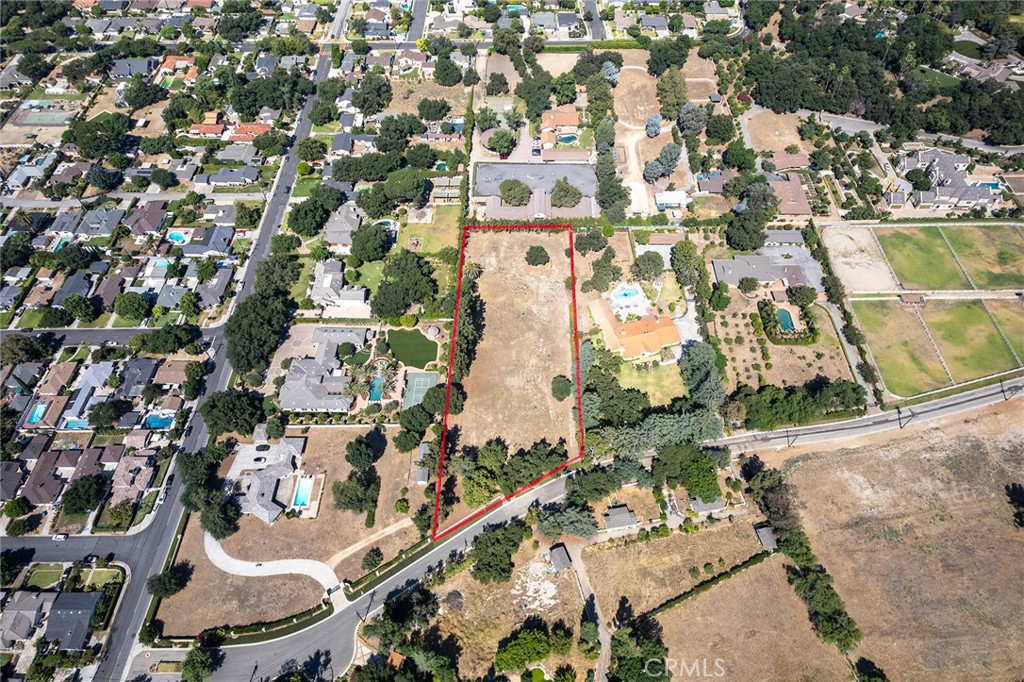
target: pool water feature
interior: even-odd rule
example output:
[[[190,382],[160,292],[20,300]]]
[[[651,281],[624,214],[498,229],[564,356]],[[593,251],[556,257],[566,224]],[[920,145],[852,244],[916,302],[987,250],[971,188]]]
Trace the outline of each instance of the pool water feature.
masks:
[[[144,421],[143,425],[145,428],[159,430],[168,429],[173,424],[174,418],[173,416],[149,415]]]
[[[310,476],[304,476],[297,481],[297,483],[292,505],[297,508],[303,508],[309,506],[314,483],[314,477]]]
[[[789,311],[785,309],[779,309],[776,316],[781,329],[786,332],[791,332],[795,331],[795,326],[791,315]]]
[[[33,408],[27,420],[27,424],[34,425],[41,421],[47,410],[47,404],[38,401]]]
[[[562,144],[572,144],[576,143],[579,138],[577,134],[568,133],[570,134],[562,134],[556,135],[556,139],[557,143]]]
[[[185,234],[179,231],[173,231],[167,234],[167,240],[179,245],[187,243],[188,240]]]
[[[369,391],[369,401],[380,401],[383,396],[384,381],[383,377],[378,376],[374,376],[371,380]]]

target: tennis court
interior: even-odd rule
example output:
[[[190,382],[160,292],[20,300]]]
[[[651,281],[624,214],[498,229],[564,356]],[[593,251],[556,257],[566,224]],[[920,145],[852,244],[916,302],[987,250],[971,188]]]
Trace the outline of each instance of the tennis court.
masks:
[[[403,409],[407,409],[421,403],[427,390],[438,383],[438,374],[434,372],[407,372],[405,379],[405,388],[403,396]]]
[[[22,123],[26,125],[34,125],[55,126],[64,125],[68,119],[69,115],[67,112],[57,111],[29,111],[22,117]]]

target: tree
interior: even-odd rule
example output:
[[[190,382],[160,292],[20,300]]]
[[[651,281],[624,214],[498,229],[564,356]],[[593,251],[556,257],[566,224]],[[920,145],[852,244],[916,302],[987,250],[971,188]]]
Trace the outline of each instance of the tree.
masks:
[[[678,120],[678,126],[682,135],[687,136],[699,135],[705,129],[708,119],[708,113],[705,108],[688,101],[683,103],[680,112]]]
[[[723,163],[727,166],[742,171],[753,171],[756,166],[756,155],[754,151],[746,147],[741,137],[730,143],[723,154]]]
[[[423,98],[418,104],[418,112],[421,119],[432,121],[438,121],[447,116],[450,111],[450,106],[446,100],[440,99],[431,99]]]
[[[152,310],[152,303],[141,294],[136,292],[125,292],[118,295],[115,299],[114,306],[114,310],[117,315],[135,321],[140,321],[148,317]]]
[[[633,275],[639,279],[647,281],[653,280],[661,275],[665,268],[664,258],[658,253],[653,251],[649,251],[643,253],[638,256],[632,266]]]
[[[532,266],[544,265],[550,262],[550,258],[546,250],[540,246],[535,245],[529,247],[526,254],[525,259],[528,264]]]
[[[409,147],[406,152],[406,159],[409,165],[414,168],[425,169],[432,169],[437,161],[437,152],[427,144],[421,143]]]
[[[489,139],[487,146],[502,157],[508,157],[516,145],[516,140],[514,135],[511,131],[504,129],[498,129]]]
[[[352,234],[351,255],[361,262],[368,262],[381,260],[387,252],[390,245],[390,240],[387,230],[381,223],[368,224],[363,225]]]
[[[679,368],[690,397],[694,402],[710,410],[716,410],[725,402],[725,387],[720,377],[717,365],[718,354],[715,348],[706,342],[696,342],[688,345],[678,361]]]
[[[213,393],[207,399],[200,408],[200,412],[211,435],[215,436],[228,432],[236,432],[246,436],[252,434],[256,425],[262,421],[264,415],[261,398],[256,394],[248,393],[232,389]]]
[[[3,510],[4,515],[11,519],[19,518],[28,514],[32,511],[33,507],[25,497],[17,497],[7,501],[4,505]]]
[[[115,113],[104,116],[98,116],[88,119],[82,118],[73,123],[65,134],[66,141],[75,144],[80,155],[88,159],[100,159],[111,153],[122,151],[126,146],[129,139],[128,134],[131,129],[131,119],[123,113]]]
[[[369,549],[364,555],[361,562],[361,568],[365,571],[370,571],[378,567],[382,563],[384,556],[382,550],[376,546]]]
[[[649,48],[648,71],[654,76],[660,76],[673,66],[682,67],[687,58],[691,43],[689,38],[685,36],[679,36],[673,39],[667,39],[652,41]]]
[[[365,212],[369,218],[375,219],[383,217],[391,213],[396,207],[395,202],[389,199],[384,189],[383,183],[377,183],[368,190],[362,191],[357,194],[355,202],[357,206]]]
[[[440,85],[447,87],[453,86],[459,84],[463,77],[460,68],[448,57],[446,56],[439,59],[436,64],[434,72],[434,80]]]
[[[658,80],[656,86],[657,97],[660,103],[660,115],[671,121],[676,121],[680,116],[684,105],[688,103],[686,81],[680,68],[673,66],[665,71]]]
[[[552,394],[554,398],[560,402],[569,397],[573,389],[573,383],[569,378],[562,375],[552,378]]]
[[[658,159],[654,159],[645,163],[643,170],[643,177],[645,181],[652,184],[668,174],[663,164]]]
[[[102,191],[109,191],[114,189],[120,184],[122,176],[120,172],[116,170],[110,170],[97,166],[87,172],[85,178],[87,183],[92,186]]]
[[[295,146],[295,153],[298,158],[307,161],[312,161],[324,158],[327,150],[326,144],[318,138],[312,137],[307,137],[298,141]]]
[[[160,101],[167,97],[167,91],[159,85],[143,79],[141,74],[137,74],[129,82],[124,91],[123,96],[124,103],[131,109],[136,110],[150,105]]]
[[[131,404],[127,401],[114,399],[96,403],[91,406],[87,412],[87,416],[90,426],[97,428],[108,428],[122,416],[130,410]]]
[[[93,300],[76,293],[69,296],[63,303],[65,310],[77,319],[83,322],[91,322],[95,320],[98,314],[97,307]]]
[[[104,496],[106,484],[104,477],[99,474],[87,476],[72,481],[64,493],[62,499],[62,510],[68,514],[79,515],[88,513],[95,509],[100,503]]]
[[[761,248],[765,243],[767,236],[764,227],[767,218],[763,213],[752,209],[748,209],[733,217],[726,229],[726,240],[729,246],[737,250],[752,251]]]
[[[437,292],[437,283],[431,275],[433,269],[427,260],[407,250],[403,249],[389,258],[382,273],[382,280],[376,295],[371,302],[371,310],[374,316],[380,318],[389,318],[401,316],[413,303],[421,303]]]
[[[147,591],[153,596],[159,599],[167,598],[181,591],[188,583],[192,573],[192,566],[187,562],[179,562],[156,574],[149,577],[146,581]]]
[[[522,628],[515,636],[504,641],[499,647],[495,656],[494,666],[497,671],[505,671],[522,670],[530,663],[545,660],[551,653],[548,633],[536,626]]]
[[[716,145],[723,144],[731,140],[735,137],[735,127],[734,122],[731,116],[724,114],[714,115],[709,117],[706,128],[709,145]]]
[[[590,538],[597,534],[598,529],[596,521],[591,513],[584,508],[573,505],[548,504],[540,509],[538,520],[538,531],[545,537],[551,540],[556,540],[564,536]]]
[[[28,53],[22,55],[17,64],[16,71],[32,81],[38,81],[44,77],[49,73],[51,68],[42,55],[34,53]]]
[[[599,73],[612,88],[618,85],[620,65],[611,61],[604,61],[601,66]]]
[[[157,168],[152,171],[150,178],[151,182],[156,185],[165,190],[178,184],[178,180],[176,176],[168,170],[161,168]]]
[[[570,71],[562,74],[553,80],[553,87],[556,103],[560,106],[572,103],[576,100],[577,94],[577,87],[575,78],[572,72]]]
[[[551,202],[553,206],[561,208],[574,207],[578,205],[582,199],[582,192],[568,181],[567,176],[559,179],[554,183],[551,194]]]
[[[932,182],[926,173],[921,169],[916,168],[906,173],[906,178],[912,185],[914,190],[923,192],[931,190],[932,186]]]
[[[61,328],[70,326],[74,319],[71,314],[64,309],[47,306],[42,309],[43,311],[39,321],[39,326],[43,328]]]
[[[214,659],[209,650],[197,647],[193,647],[188,653],[182,662],[181,667],[181,674],[183,682],[203,682],[211,676],[215,669]]]
[[[510,522],[503,526],[491,527],[483,531],[476,539],[470,554],[473,564],[471,571],[472,577],[483,584],[508,582],[514,568],[512,557],[519,548],[523,540],[528,537],[529,529],[522,521],[517,519]]]
[[[489,77],[486,87],[486,95],[491,96],[506,95],[510,92],[509,84],[505,75],[499,72],[492,72]]]
[[[262,152],[265,157],[280,156],[284,154],[287,150],[288,142],[288,136],[279,131],[269,131],[255,137],[253,141],[253,146]]]
[[[661,131],[662,115],[658,113],[655,113],[648,116],[645,128],[645,132],[648,138],[653,138],[658,136]]]
[[[38,336],[29,336],[25,334],[11,333],[0,334],[0,363],[7,365],[14,365],[26,362],[42,362],[51,356],[52,352],[46,341]]]
[[[385,196],[392,201],[405,202],[417,202],[423,198],[425,187],[425,179],[422,171],[412,168],[407,168],[394,171],[387,178],[383,184]]]
[[[586,83],[588,107],[592,120],[600,120],[606,117],[612,111],[613,99],[611,88],[606,79],[599,74],[597,74],[587,79]]]
[[[373,448],[366,436],[361,435],[348,443],[346,447],[345,460],[357,470],[364,470],[370,468],[376,459],[376,456]]]
[[[712,310],[719,311],[723,311],[728,308],[730,301],[728,294],[728,284],[723,281],[714,283],[712,294],[708,301],[708,303]]]
[[[811,305],[817,298],[818,292],[812,287],[805,285],[795,285],[787,288],[786,292],[789,302],[801,308],[805,308]]]
[[[193,291],[186,291],[181,297],[178,308],[180,312],[188,318],[193,320],[199,317],[203,309],[198,295]]]
[[[380,112],[390,104],[392,97],[392,90],[388,79],[382,75],[374,73],[369,73],[364,76],[353,96],[353,105],[365,115],[370,116]]]
[[[759,282],[755,277],[751,277],[742,277],[738,283],[738,289],[745,294],[750,294],[757,290],[759,286]]]
[[[511,178],[502,181],[499,185],[499,194],[504,204],[512,206],[524,206],[529,202],[532,192],[527,184],[517,179]]]
[[[318,96],[314,100],[310,112],[310,119],[314,125],[326,125],[338,119],[339,113],[335,101]]]

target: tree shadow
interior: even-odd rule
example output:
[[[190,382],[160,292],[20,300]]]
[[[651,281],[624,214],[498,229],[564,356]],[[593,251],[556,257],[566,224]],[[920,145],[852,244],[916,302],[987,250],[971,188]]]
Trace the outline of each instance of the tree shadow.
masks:
[[[855,666],[857,674],[857,679],[861,682],[884,682],[889,679],[882,669],[869,659],[862,657],[856,661]]]
[[[330,680],[334,679],[332,664],[332,659],[330,651],[320,650],[318,649],[302,664],[301,671],[309,680]]]
[[[420,645],[423,649],[442,656],[449,662],[451,669],[457,670],[462,651],[462,647],[457,638],[454,634],[443,635],[438,626],[434,625],[428,629],[420,632],[418,637]]]
[[[1006,485],[1005,490],[1008,502],[1014,510],[1014,522],[1017,528],[1024,528],[1024,486],[1020,483],[1015,482]]]
[[[624,624],[633,621],[635,617],[635,611],[627,596],[621,596],[617,608],[615,616],[615,622],[618,624]]]
[[[749,482],[753,478],[762,471],[764,470],[765,465],[758,455],[755,455],[745,460],[741,466],[741,475],[745,481]]]
[[[384,453],[387,447],[388,443],[386,436],[381,429],[373,429],[365,435],[365,440],[373,452],[373,461],[376,462]]]

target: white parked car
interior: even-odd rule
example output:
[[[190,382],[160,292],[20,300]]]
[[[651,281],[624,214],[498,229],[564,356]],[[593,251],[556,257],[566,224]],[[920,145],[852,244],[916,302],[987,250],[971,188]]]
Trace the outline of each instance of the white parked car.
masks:
[[[62,542],[67,540],[69,536],[67,535],[69,534],[58,534],[53,536],[53,541],[58,542]]]

